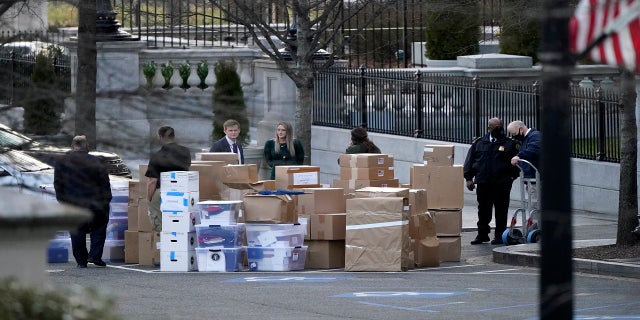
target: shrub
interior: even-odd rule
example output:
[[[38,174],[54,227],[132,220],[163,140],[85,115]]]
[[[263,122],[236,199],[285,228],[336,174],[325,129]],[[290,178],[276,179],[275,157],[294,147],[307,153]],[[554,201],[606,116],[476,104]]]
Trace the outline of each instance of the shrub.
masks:
[[[229,61],[220,61],[214,67],[214,72],[216,77],[216,81],[213,92],[213,112],[214,116],[212,138],[215,141],[223,137],[224,133],[223,123],[229,119],[236,119],[240,124],[241,132],[238,138],[239,142],[246,146],[249,142],[249,124],[243,92],[239,76],[236,71],[236,63]]]
[[[63,110],[63,94],[59,89],[57,83],[57,78],[52,60],[44,51],[36,56],[36,60],[33,71],[31,75],[31,84],[23,101],[24,113],[24,132],[42,135],[58,133],[61,127],[60,114]]]
[[[531,1],[515,0],[508,0],[503,2],[503,8],[501,17],[502,27],[500,38],[500,52],[506,54],[512,54],[532,57],[534,63],[537,63],[537,53],[540,42],[540,36],[539,32],[540,26],[540,11]]]
[[[427,27],[425,43],[426,53],[426,58],[437,60],[455,60],[458,56],[476,54],[479,52],[479,6],[477,1],[473,0],[428,0],[429,4],[426,19]]]

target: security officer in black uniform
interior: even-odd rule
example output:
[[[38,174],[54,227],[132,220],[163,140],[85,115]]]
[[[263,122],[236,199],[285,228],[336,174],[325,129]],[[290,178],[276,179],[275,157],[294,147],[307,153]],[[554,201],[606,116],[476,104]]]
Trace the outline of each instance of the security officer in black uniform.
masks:
[[[518,168],[511,165],[510,160],[513,156],[517,155],[519,146],[516,141],[506,136],[503,121],[498,118],[491,118],[488,122],[488,133],[473,142],[468,152],[464,165],[464,176],[467,188],[472,192],[477,184],[478,219],[477,225],[478,231],[477,237],[470,243],[474,245],[490,241],[489,234],[491,229],[489,224],[492,218],[492,209],[495,208],[495,225],[494,238],[490,243],[494,245],[502,243],[502,234],[506,228],[512,183],[519,175]]]

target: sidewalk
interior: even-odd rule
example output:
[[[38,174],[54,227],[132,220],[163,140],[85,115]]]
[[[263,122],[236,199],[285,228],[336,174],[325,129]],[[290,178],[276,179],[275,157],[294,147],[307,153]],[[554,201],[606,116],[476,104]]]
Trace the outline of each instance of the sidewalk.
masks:
[[[575,248],[616,244],[617,216],[610,214],[606,214],[586,212],[573,212],[572,219],[572,226],[574,230],[579,230],[578,237],[574,236],[573,247]],[[608,261],[584,259],[573,259],[574,271],[603,275],[640,278],[640,256],[635,259],[624,261]],[[492,251],[493,262],[504,264],[534,267],[539,267],[540,263],[540,243],[535,243],[507,246],[503,245],[493,246]],[[475,199],[475,194],[465,194],[465,201],[462,216],[462,226],[463,232],[469,232],[475,236],[477,217],[477,203]],[[462,243],[463,252],[472,252],[487,249],[482,247],[488,244],[472,245],[467,241]],[[509,212],[509,220],[513,215],[514,211],[519,207],[519,201],[512,200]],[[494,228],[494,220],[490,225]]]

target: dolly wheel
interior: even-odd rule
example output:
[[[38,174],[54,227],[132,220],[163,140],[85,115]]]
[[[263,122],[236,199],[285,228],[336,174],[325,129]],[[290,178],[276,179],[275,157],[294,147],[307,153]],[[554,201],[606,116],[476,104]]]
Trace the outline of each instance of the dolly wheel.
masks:
[[[508,230],[504,231],[507,233],[503,233],[503,243],[506,245],[510,245],[521,244],[525,242],[526,240],[523,236],[522,232],[518,229],[512,229],[510,234]]]
[[[540,235],[541,237],[540,230],[536,229],[537,230],[533,230],[528,233],[527,240],[528,243],[536,243],[540,241]]]
[[[504,231],[502,235],[502,240],[503,244],[507,245],[509,244],[509,240],[510,236],[509,234],[510,230],[508,229]]]

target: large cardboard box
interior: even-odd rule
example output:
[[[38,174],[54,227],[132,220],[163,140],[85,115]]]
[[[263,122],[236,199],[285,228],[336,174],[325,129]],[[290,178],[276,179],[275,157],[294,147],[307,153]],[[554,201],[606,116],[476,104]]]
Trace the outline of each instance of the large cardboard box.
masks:
[[[340,167],[340,180],[381,180],[394,179],[394,167],[378,167],[364,168],[344,167]]]
[[[158,265],[160,262],[160,251],[158,247],[160,239],[159,233],[155,232],[138,232],[138,244],[139,264],[149,266],[154,265]]]
[[[146,196],[146,192],[142,193],[141,194],[142,189],[140,185],[140,181],[138,180],[130,180],[128,189],[129,193],[129,205],[132,205],[137,206],[139,199],[147,197]],[[146,188],[146,183],[145,186]]]
[[[460,236],[462,231],[462,209],[451,209],[447,210],[437,209],[431,209],[430,211],[434,216],[435,220],[435,224],[437,236]]]
[[[189,169],[191,171],[199,171],[199,190],[200,194],[199,196],[201,201],[206,200],[220,200],[220,193],[223,186],[222,179],[222,168],[226,163],[222,161],[203,161],[200,163],[192,163]]]
[[[409,189],[409,202],[411,206],[410,211],[411,215],[421,214],[428,211],[428,192],[424,189]]]
[[[304,215],[328,213],[344,213],[346,209],[345,205],[346,205],[344,194],[344,189],[340,188],[304,188],[302,191],[306,193],[298,195],[297,211],[299,215]]]
[[[438,267],[440,264],[440,258],[439,253],[440,251],[438,238],[434,237],[428,237],[421,239],[413,239],[411,240],[414,257],[414,262],[416,267]]]
[[[344,268],[345,264],[345,240],[311,240],[304,243],[308,246],[305,264],[305,268],[310,269]]]
[[[161,192],[161,200],[160,209],[163,211],[167,210],[176,211],[198,211],[196,204],[200,201],[199,192],[180,192],[175,191],[171,192]]]
[[[394,167],[393,156],[385,154],[372,154],[364,153],[362,154],[344,154],[340,155],[339,160],[339,165],[342,167],[356,167],[360,168],[375,167]]]
[[[412,239],[423,239],[429,237],[436,237],[436,227],[433,215],[429,212],[423,212],[425,213],[410,216],[409,223],[409,234]]]
[[[454,163],[454,145],[425,145],[423,155],[424,164],[431,166],[452,166]]]
[[[184,251],[168,251],[162,250],[160,254],[160,270],[164,272],[165,271],[178,272],[197,271],[197,258],[195,248],[194,250]]]
[[[142,199],[146,199],[147,195],[147,186],[148,178],[145,176],[148,166],[147,164],[140,164],[139,167],[139,189],[140,195]]]
[[[308,188],[321,187],[319,175],[320,175],[320,167],[316,166],[303,165],[299,166],[276,166],[275,177],[275,183],[276,189],[285,189]]]
[[[313,214],[309,216],[307,222],[310,227],[309,230],[309,239],[314,240],[344,240],[346,231],[346,213],[331,213],[329,214]]]
[[[241,184],[250,183],[255,183],[259,181],[258,176],[258,169],[256,164],[244,164],[242,165],[226,165],[222,167],[222,182],[226,184],[243,183]]]
[[[160,172],[160,182],[161,180],[160,188],[161,192],[198,192],[199,188],[199,172],[189,171],[171,171],[167,172]]]
[[[139,222],[138,209],[139,209],[138,205],[133,206],[129,204],[128,209],[128,213],[127,217],[128,225],[128,230],[137,231],[139,230]]]
[[[410,177],[412,188],[419,189],[426,189],[428,196],[428,209],[461,208],[464,206],[463,194],[464,182],[462,166],[440,167],[427,166],[419,164],[414,164],[410,169]]]
[[[124,235],[125,241],[125,245],[124,252],[125,250],[124,263],[139,263],[139,231],[133,231],[127,230]]]
[[[345,271],[405,271],[414,266],[408,228],[409,210],[408,199],[399,197],[383,197],[379,198],[360,198],[348,199],[346,204],[347,210],[346,220],[345,253]]]
[[[146,199],[142,199],[139,203],[138,208],[138,231],[146,232],[150,232],[153,231],[153,227],[149,216],[148,202]]]
[[[366,187],[399,187],[399,179],[366,180],[350,180],[334,179],[332,186],[335,188],[342,188],[345,190],[345,194],[354,192],[355,190],[360,189]]]
[[[404,188],[396,188],[374,187],[367,187],[355,190],[355,196],[358,198],[386,197],[396,197],[409,198],[410,193],[410,189]]]
[[[238,154],[231,152],[199,152],[195,154],[195,160],[200,161],[221,161],[227,164],[238,164]]]
[[[248,223],[298,223],[298,217],[295,205],[295,201],[293,197],[289,195],[263,195],[252,193],[252,194],[243,194],[243,202],[244,208],[243,213],[244,221]]]
[[[459,262],[461,257],[461,236],[455,237],[438,237],[439,245],[439,254],[441,262]]]

